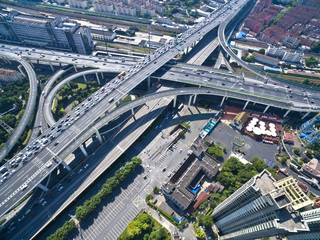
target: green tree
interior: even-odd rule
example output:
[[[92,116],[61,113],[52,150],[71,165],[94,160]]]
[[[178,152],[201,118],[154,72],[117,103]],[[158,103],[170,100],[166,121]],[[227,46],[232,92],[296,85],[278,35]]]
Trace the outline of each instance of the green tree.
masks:
[[[254,58],[255,59],[254,55],[249,55],[247,56],[243,59],[247,62],[253,62]]]
[[[254,168],[257,172],[260,172],[267,168],[266,162],[263,159],[256,157],[255,156],[252,160],[252,164]]]
[[[196,237],[201,239],[205,238],[205,233],[202,229],[198,228],[195,229]]]
[[[149,200],[153,199],[153,196],[150,194],[149,193],[146,197],[146,201],[151,201]]]
[[[318,42],[314,43],[311,47],[311,51],[317,53],[319,53],[320,51],[320,42]]]
[[[296,155],[300,155],[301,150],[299,149],[301,148],[294,148],[294,150],[293,150]]]
[[[153,191],[156,195],[157,194],[161,191],[160,190],[156,185],[153,189]]]
[[[199,223],[199,225],[204,226],[206,228],[210,228],[213,224],[213,220],[211,216],[209,215],[201,214],[200,213],[198,217]]]
[[[259,49],[258,53],[259,52],[261,54],[265,55],[265,49]]]
[[[319,60],[312,56],[306,59],[305,60],[306,66],[310,67],[312,68],[317,66],[318,63],[319,65]]]
[[[308,158],[312,158],[313,152],[311,149],[307,149],[306,151],[306,155]]]
[[[150,240],[166,240],[167,238],[166,233],[164,229],[165,228],[161,228],[155,231],[151,232],[149,239]]]

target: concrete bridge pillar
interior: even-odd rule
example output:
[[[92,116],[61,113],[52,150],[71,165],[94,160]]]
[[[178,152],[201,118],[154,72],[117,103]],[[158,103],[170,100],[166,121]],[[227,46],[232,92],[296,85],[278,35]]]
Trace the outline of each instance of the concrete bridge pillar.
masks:
[[[62,159],[61,164],[69,171],[71,171],[71,169]]]
[[[302,119],[303,119],[308,116],[310,112],[307,112],[307,113],[303,115]]]
[[[243,109],[244,111],[247,106],[249,102],[248,100],[245,104],[245,107],[244,105]]]
[[[103,142],[103,141],[98,129],[96,129],[96,134],[98,139],[101,145]]]
[[[196,103],[197,95],[198,94],[195,94],[193,100],[193,104],[195,104]]]
[[[76,67],[74,63],[73,65],[75,72],[79,72],[78,71]]]
[[[95,75],[96,73],[96,77],[97,79],[98,85],[100,85],[100,79],[98,73],[96,71]]]
[[[101,72],[101,73],[101,77],[103,80],[104,76],[103,72]]]
[[[47,192],[50,190],[48,188],[40,183],[37,185],[37,186],[43,190],[43,191]]]
[[[67,85],[70,89],[71,87],[70,82],[68,82]]]
[[[222,106],[226,98],[226,96],[223,96],[222,100],[220,104],[220,106]]]
[[[191,95],[190,94],[188,103],[188,107],[189,109],[192,99],[193,95]]]
[[[263,112],[263,114],[267,111],[270,106],[268,105],[267,105]]]
[[[39,64],[39,60],[37,60],[37,64]],[[30,63],[31,65],[31,60]]]
[[[54,69],[51,62],[49,62],[49,64],[51,68],[51,69],[54,73]]]
[[[87,83],[87,79],[85,75],[83,75],[83,76],[85,83]]]
[[[148,76],[147,81],[148,91],[150,89],[151,85],[150,76]]]
[[[285,117],[289,114],[291,110],[289,110],[282,116]]]
[[[132,116],[134,120],[136,120],[135,115],[134,109],[132,107],[131,112]]]
[[[177,107],[176,106],[177,100],[177,96],[178,95],[174,96],[173,103],[173,108]]]
[[[86,158],[88,155],[88,154],[83,145],[82,143],[80,146],[80,149]]]

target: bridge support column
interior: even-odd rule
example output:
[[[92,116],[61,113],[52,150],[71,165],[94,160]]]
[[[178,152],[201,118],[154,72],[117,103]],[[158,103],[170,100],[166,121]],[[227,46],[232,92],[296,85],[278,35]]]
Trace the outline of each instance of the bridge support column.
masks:
[[[177,96],[174,96],[173,103],[173,108],[177,107],[176,106],[177,100]]]
[[[104,76],[103,72],[101,72],[101,73],[101,77],[103,80]]]
[[[17,67],[22,76],[26,78],[27,77],[25,73],[24,73],[22,69],[22,65],[20,65]]]
[[[75,65],[73,65],[75,72],[79,72],[78,71]]]
[[[62,63],[60,61],[59,64],[60,68],[62,65]]]
[[[245,104],[245,107],[244,105],[243,109],[244,111],[247,106],[249,102],[248,100]]]
[[[100,85],[100,79],[98,73],[96,71],[95,75],[96,73],[96,77],[97,79],[98,85]]]
[[[85,75],[83,75],[83,76],[85,83],[87,83],[87,79]]]
[[[148,90],[149,90],[151,86],[150,77],[151,76],[148,76],[147,81]]]
[[[103,142],[103,141],[98,129],[96,129],[96,134],[98,139],[101,145]]]
[[[289,114],[291,110],[289,110],[282,116],[285,117]]]
[[[63,161],[61,161],[61,164],[69,171],[71,171],[71,168]]]
[[[51,68],[51,69],[54,73],[54,69],[51,62],[49,62],[49,64]]]
[[[193,100],[193,104],[197,103],[196,102],[197,94],[195,94]]]
[[[222,106],[226,98],[226,97],[225,95],[222,99],[221,104],[220,102],[220,106]]]
[[[263,112],[263,114],[267,111],[270,106],[268,105],[267,105]]]
[[[71,87],[70,82],[68,82],[67,85],[70,89]]]
[[[37,64],[39,64],[39,60],[37,60]],[[31,65],[31,60],[30,63]]]
[[[43,191],[47,192],[50,190],[48,188],[40,183],[37,185],[37,186],[43,190]]]
[[[188,107],[189,109],[192,99],[193,95],[191,95],[190,94],[188,103]]]
[[[82,143],[80,146],[80,148],[82,152],[85,156],[86,158],[88,155],[88,154],[83,145]]]
[[[134,120],[136,120],[135,115],[134,109],[132,107],[131,112],[132,116]]]
[[[307,112],[307,113],[303,115],[302,119],[303,119],[308,116],[310,112]]]

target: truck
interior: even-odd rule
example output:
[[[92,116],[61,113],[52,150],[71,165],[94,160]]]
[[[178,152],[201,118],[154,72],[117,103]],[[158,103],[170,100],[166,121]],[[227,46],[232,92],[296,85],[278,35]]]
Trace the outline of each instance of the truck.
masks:
[[[127,73],[124,71],[122,71],[122,72],[118,74],[118,77],[119,79]]]
[[[109,99],[108,102],[110,103],[114,101],[114,98],[113,97]]]

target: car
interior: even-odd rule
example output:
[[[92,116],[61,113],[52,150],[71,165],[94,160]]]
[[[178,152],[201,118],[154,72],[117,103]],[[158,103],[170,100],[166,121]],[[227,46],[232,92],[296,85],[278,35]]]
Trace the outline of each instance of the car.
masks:
[[[89,165],[88,163],[84,166],[85,170]]]
[[[52,166],[52,161],[49,161],[46,163],[46,167],[49,168]]]
[[[41,204],[42,206],[46,205],[47,201],[45,201]]]
[[[62,185],[58,187],[58,191],[61,191],[64,187]]]
[[[83,170],[81,167],[78,172],[79,175]]]
[[[34,153],[35,156],[38,152],[38,151],[37,149]]]
[[[54,143],[54,146],[57,146],[59,143],[59,141],[58,141]]]

